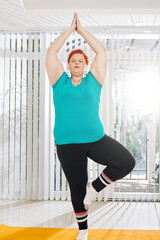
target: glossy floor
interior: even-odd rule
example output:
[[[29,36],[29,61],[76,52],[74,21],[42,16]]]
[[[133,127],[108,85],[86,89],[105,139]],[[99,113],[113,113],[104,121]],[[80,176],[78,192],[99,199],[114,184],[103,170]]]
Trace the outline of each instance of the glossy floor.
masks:
[[[73,210],[72,205],[70,201],[40,201],[18,200],[4,200],[0,199],[0,224],[4,224],[9,226],[36,227],[63,228],[78,228]],[[90,229],[137,229],[156,230],[160,230],[160,203],[158,202],[103,202],[94,201],[90,206],[88,220],[88,225]]]

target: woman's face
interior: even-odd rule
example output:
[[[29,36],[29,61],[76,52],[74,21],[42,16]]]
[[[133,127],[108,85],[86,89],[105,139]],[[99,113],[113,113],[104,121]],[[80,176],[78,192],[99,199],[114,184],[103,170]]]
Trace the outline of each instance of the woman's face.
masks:
[[[84,70],[86,64],[85,59],[83,54],[79,53],[75,53],[75,55],[74,53],[70,59],[68,66],[69,69],[71,73],[71,75],[76,76],[83,76]]]

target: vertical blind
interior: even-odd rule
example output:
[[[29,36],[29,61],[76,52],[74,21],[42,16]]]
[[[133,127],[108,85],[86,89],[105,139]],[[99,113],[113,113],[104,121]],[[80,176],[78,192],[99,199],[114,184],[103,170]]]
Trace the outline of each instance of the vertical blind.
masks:
[[[68,184],[60,164],[54,143],[53,131],[54,125],[54,116],[53,93],[50,85],[45,67],[45,61],[47,49],[54,40],[58,37],[60,33],[0,33],[0,40],[0,134],[0,198],[18,199],[47,200],[70,200],[70,192]],[[136,160],[136,166],[129,175],[124,178],[117,181],[101,191],[95,198],[99,201],[104,200],[121,201],[160,201],[159,169],[160,147],[160,100],[159,96],[160,88],[160,35],[156,33],[127,33],[110,31],[106,33],[96,32],[91,33],[99,39],[106,49],[108,60],[108,64],[106,78],[102,90],[100,108],[100,117],[104,125],[106,133],[120,142],[132,153]],[[67,56],[71,50],[79,48],[83,49],[89,57],[90,61],[88,71],[95,56],[95,54],[84,39],[77,33],[73,33],[67,40],[58,55],[66,71],[70,77],[70,73],[67,67]],[[89,181],[93,181],[101,173],[105,166],[95,163],[92,159],[88,159],[88,177]]]

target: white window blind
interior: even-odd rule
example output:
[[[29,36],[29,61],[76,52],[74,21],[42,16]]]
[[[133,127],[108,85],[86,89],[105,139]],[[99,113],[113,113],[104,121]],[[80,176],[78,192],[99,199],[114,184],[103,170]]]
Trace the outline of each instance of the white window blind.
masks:
[[[0,198],[44,200],[70,200],[70,194],[69,187],[58,158],[54,144],[53,132],[54,124],[54,116],[53,93],[48,78],[45,66],[46,51],[49,46],[60,33],[0,33],[0,40],[0,143]],[[136,165],[132,172],[123,179],[117,181],[103,190],[96,196],[98,201],[105,200],[156,201],[160,199],[159,171],[160,145],[160,101],[159,97],[160,87],[160,57],[159,34],[154,33],[146,34],[136,34],[117,32],[112,32],[102,33],[93,33],[102,43],[106,49],[108,58],[108,67],[105,81],[102,90],[100,109],[100,116],[105,128],[106,133],[122,143],[134,156],[136,160]],[[58,54],[58,56],[68,74],[71,75],[67,68],[67,57],[70,51],[77,48],[83,49],[89,57],[90,61],[88,71],[95,56],[93,51],[82,37],[77,33],[70,36]],[[88,177],[90,182],[96,178],[103,170],[105,166],[99,165],[90,159],[88,160]]]

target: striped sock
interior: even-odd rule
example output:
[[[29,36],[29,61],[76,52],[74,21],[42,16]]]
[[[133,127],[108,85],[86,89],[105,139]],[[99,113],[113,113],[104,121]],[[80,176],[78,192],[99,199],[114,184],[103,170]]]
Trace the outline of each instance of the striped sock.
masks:
[[[106,176],[106,175],[102,170],[102,172],[99,176],[100,180],[104,183],[103,184],[107,186],[107,185],[112,183],[113,182],[110,178]]]
[[[107,186],[113,182],[115,182],[111,180],[104,172],[103,170],[102,172],[97,179],[95,179],[92,183],[93,187],[95,188],[97,192],[99,192]]]
[[[78,224],[79,226],[80,231],[82,229],[87,229],[88,227],[87,218],[88,220],[88,210],[87,210],[83,212],[75,213],[75,214],[77,221]]]

